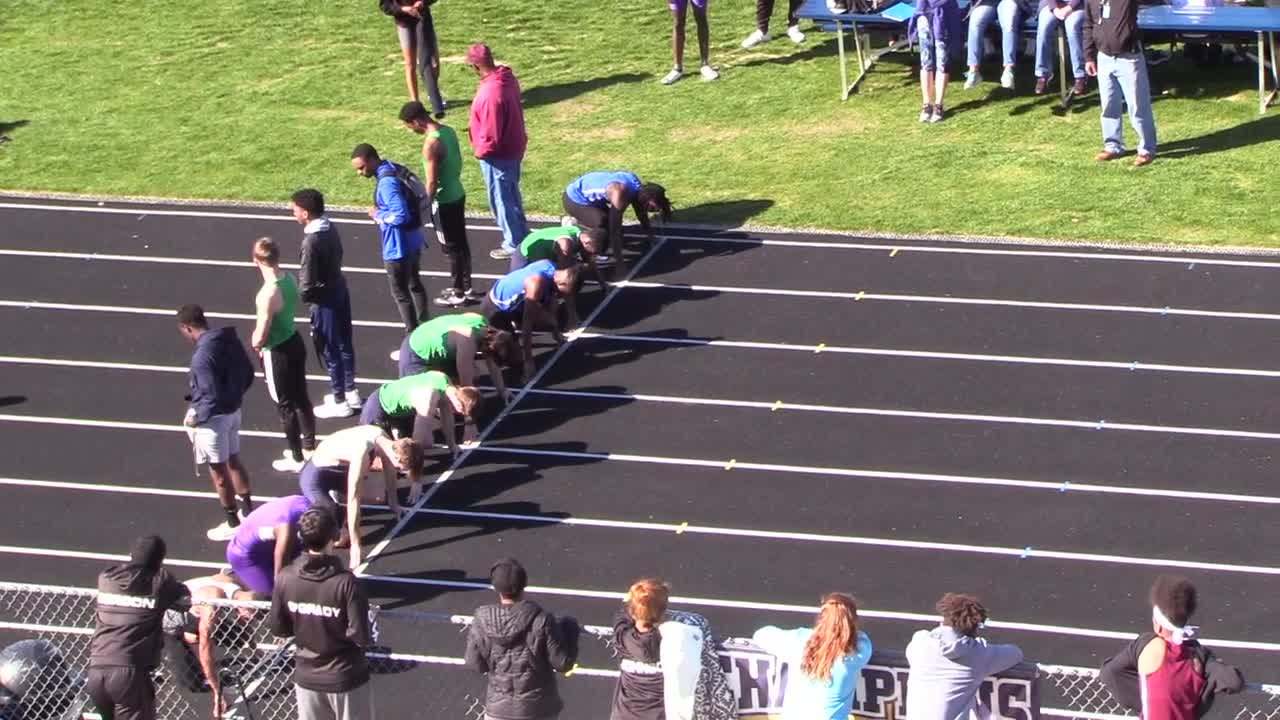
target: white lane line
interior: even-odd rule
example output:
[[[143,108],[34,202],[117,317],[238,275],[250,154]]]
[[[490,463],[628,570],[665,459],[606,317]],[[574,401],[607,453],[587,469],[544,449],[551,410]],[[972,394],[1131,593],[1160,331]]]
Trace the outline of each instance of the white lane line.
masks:
[[[127,262],[237,268],[249,269],[254,267],[251,262],[243,261],[174,257],[170,256],[148,256],[120,254],[0,249],[0,256],[31,257],[51,259],[65,259],[97,261]],[[343,266],[343,273],[359,274],[386,275],[386,270],[381,268]],[[451,273],[444,271],[421,270],[419,274],[430,277],[449,278]],[[473,273],[473,278],[496,280],[503,275],[480,273]],[[290,270],[298,270],[301,266],[290,263],[281,263],[282,268]]]
[[[978,242],[939,239],[953,244],[937,246],[912,244],[918,240],[886,238],[877,242],[871,242],[773,239],[769,237],[737,237],[669,234],[663,233],[668,240],[678,241],[833,249],[861,250],[883,252],[895,249],[905,252],[1051,258],[1077,260],[1095,260],[1228,266],[1252,268],[1280,268],[1280,262],[1197,256],[1176,248],[1169,248],[1169,255],[1131,254],[1109,251],[1102,245],[1078,244],[1084,247],[1096,247],[1097,251],[1020,249],[1019,245],[1042,247],[1044,243],[1002,240],[1009,248],[984,247]],[[22,202],[0,202],[0,208],[59,212],[190,217],[225,219],[245,219],[296,222],[283,208],[276,214],[202,211],[161,207],[116,208],[112,207]],[[370,220],[333,215],[330,219],[343,224],[372,225]],[[467,229],[496,232],[498,228],[488,225],[466,225]],[[1272,253],[1250,250],[1253,255],[1268,256]],[[630,237],[644,237],[643,233],[627,232]],[[841,238],[847,235],[824,235],[826,237]]]
[[[1175,499],[1270,505],[1280,504],[1280,497],[1243,494],[1116,486],[1090,483],[1036,481],[1008,478],[813,466],[802,466],[748,462],[734,459],[734,469],[796,474],[805,474],[863,479],[873,479],[1020,488],[1057,492],[1080,492]],[[470,449],[496,454],[537,456],[624,462],[713,469],[723,471],[728,461],[602,452],[582,452],[547,450],[505,446],[481,445]],[[171,425],[11,414],[0,414],[0,422],[7,422],[97,428],[173,432],[186,432],[182,425]],[[281,432],[241,431],[244,436],[276,439],[284,437]]]
[[[17,300],[0,300],[0,307],[46,310],[68,310],[84,312],[99,312],[176,318],[177,309],[132,307],[126,306],[99,305]],[[238,320],[254,320],[255,316],[251,314],[205,311],[206,318]],[[403,328],[403,323],[388,321],[371,321],[353,320],[352,324],[358,327]],[[309,324],[309,317],[295,317],[295,323]]]
[[[1113,369],[1135,371],[1241,376],[1274,378],[1280,376],[1280,370],[1183,365],[1140,361],[1106,361],[1065,358],[972,353],[959,353],[902,349],[807,344],[797,344],[725,340],[691,337],[671,337],[599,333],[586,333],[582,337],[622,342],[702,346],[812,353],[819,351],[826,353],[941,360]]]
[[[419,507],[413,511],[420,514],[483,520],[624,530],[747,538],[757,540],[776,540],[890,548],[901,550],[923,550],[1014,557],[1022,559],[1040,558],[1108,564],[1165,567],[1243,574],[1280,575],[1280,567],[1273,567],[1095,553],[1060,551],[1030,547],[1006,547],[974,544],[908,540],[904,539],[805,532],[777,531],[664,522],[642,522],[595,518],[571,517],[489,512]],[[0,485],[122,494],[151,495],[203,500],[214,497],[214,493],[165,489],[0,477]],[[271,496],[257,496],[263,501],[275,499]],[[373,504],[369,507],[386,509],[381,505]]]
[[[546,389],[529,389],[530,394],[557,397],[568,397],[591,400],[615,400],[669,404],[768,410],[772,412],[793,411],[832,414],[1017,425],[1093,430],[1125,431],[1228,438],[1278,440],[1280,433],[1213,428],[1118,422],[1103,419],[1085,420],[930,411],[921,411],[851,406],[834,406],[778,400],[771,402],[638,393],[623,393]],[[96,361],[85,361],[0,355],[0,364],[11,364],[174,373],[184,373],[188,370],[182,367]],[[381,385],[392,380],[373,378],[357,378],[357,383]],[[309,381],[325,382],[330,379],[325,375],[313,374],[306,376]]]
[[[1150,315],[1275,321],[1280,319],[1279,313],[1220,311],[1187,308],[1138,306],[1134,305],[1060,302],[865,292],[824,291],[814,290],[632,281],[627,286],[640,289],[798,297],[904,303],[915,303],[1071,311],[1107,312]],[[67,258],[72,259],[168,263],[233,267],[247,267],[247,263],[235,261],[203,260],[188,260],[170,257],[161,258],[85,253],[54,253],[42,251],[20,251],[0,250],[0,255],[12,255]],[[374,268],[343,268],[347,272],[383,274],[385,270]],[[440,271],[424,271],[425,276],[447,277],[448,273]],[[479,275],[483,278],[496,279],[498,275]],[[297,265],[284,265],[295,270]]]
[[[670,601],[676,605],[773,611],[811,615],[818,609],[814,606],[685,596],[671,596]],[[1122,640],[1136,638],[1136,633],[1111,631],[1069,626],[1001,621],[988,621],[987,626],[991,628],[1093,638]],[[128,560],[128,555],[0,545],[0,554],[116,562]],[[365,574],[363,580],[403,585],[413,585],[487,591],[492,590],[487,583]],[[546,586],[528,586],[529,593],[586,599],[622,600],[624,594],[620,592]],[[859,607],[860,616],[885,620],[936,623],[939,616],[922,613],[873,610]],[[1280,643],[1201,639],[1206,645],[1273,652],[1280,651]],[[165,559],[168,566],[207,569],[220,569],[225,563],[187,560],[169,557]]]
[[[354,571],[359,575],[363,575],[369,566],[412,520],[413,513],[423,508],[430,499],[470,457],[473,451],[480,449],[487,438],[533,388],[538,384],[551,368],[567,351],[585,329],[589,327],[611,302],[633,279],[646,262],[662,247],[665,240],[659,238],[633,266],[622,281],[613,285],[609,292],[579,326],[569,333],[565,341],[537,371],[493,420],[479,433],[474,444],[468,446],[422,495],[409,513],[399,520],[366,557],[362,565]]]

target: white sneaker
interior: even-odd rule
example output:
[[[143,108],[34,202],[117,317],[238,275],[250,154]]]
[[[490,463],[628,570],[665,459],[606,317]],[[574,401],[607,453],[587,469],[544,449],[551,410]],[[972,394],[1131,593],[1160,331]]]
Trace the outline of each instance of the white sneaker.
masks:
[[[352,389],[345,392],[345,399],[348,406],[353,409],[360,409],[363,402],[358,389]]]
[[[983,80],[980,72],[976,71],[968,71],[965,75],[964,89],[969,90],[974,88],[981,84]]]
[[[683,73],[682,69],[674,68],[660,80],[661,84],[666,85],[672,85],[683,77]]]
[[[290,457],[288,458],[283,458],[273,461],[272,466],[276,471],[283,473],[291,473],[295,474],[301,471],[305,463],[297,461]]]
[[[400,358],[400,350],[398,349],[389,353],[390,359],[394,362],[398,362]]]
[[[1008,89],[1013,89],[1015,82],[1014,72],[1012,67],[1005,67],[1002,73],[1000,83],[1003,88]]]
[[[355,410],[346,402],[336,403],[332,401],[332,396],[328,396],[325,403],[315,406],[313,411],[316,418],[321,419],[327,419],[344,418],[349,417],[355,414]]]
[[[207,538],[212,541],[223,542],[231,540],[236,535],[236,528],[231,528],[225,520],[222,523],[206,532]]]
[[[712,81],[718,79],[719,75],[718,71],[717,71],[709,65],[703,65],[700,69],[700,75],[704,81]]]
[[[771,40],[771,36],[767,33],[761,31],[757,29],[750,34],[747,38],[742,41],[741,47],[745,49],[750,49],[756,46]]]
[[[788,27],[786,34],[794,43],[799,44],[803,43],[805,39],[805,35],[801,31],[797,25],[793,25]]]

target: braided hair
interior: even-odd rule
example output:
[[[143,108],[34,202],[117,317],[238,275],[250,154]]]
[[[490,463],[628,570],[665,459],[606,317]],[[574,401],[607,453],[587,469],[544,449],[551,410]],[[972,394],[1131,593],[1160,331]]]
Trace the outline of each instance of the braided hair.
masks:
[[[642,183],[637,194],[637,200],[640,206],[648,212],[656,212],[664,222],[668,222],[672,219],[673,210],[672,205],[667,197],[665,189],[661,185],[654,183]]]

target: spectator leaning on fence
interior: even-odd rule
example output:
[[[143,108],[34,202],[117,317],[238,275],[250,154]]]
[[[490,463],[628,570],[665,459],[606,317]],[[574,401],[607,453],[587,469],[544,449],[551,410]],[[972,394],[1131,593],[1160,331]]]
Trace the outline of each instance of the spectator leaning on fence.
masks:
[[[501,245],[490,252],[491,258],[503,260],[511,258],[517,252],[517,243],[529,232],[519,187],[521,167],[527,144],[520,85],[509,67],[495,64],[490,48],[483,44],[474,44],[466,52],[466,63],[474,69],[480,79],[470,110],[469,139],[480,167],[490,206],[503,237]]]
[[[869,661],[873,647],[868,636],[857,628],[857,608],[855,600],[847,594],[831,593],[824,597],[814,627],[785,630],[771,626],[760,629],[752,636],[753,643],[777,657],[789,667],[784,695],[783,720],[845,720],[849,718],[861,668]]]
[[[559,717],[563,707],[554,672],[567,672],[574,667],[578,652],[579,625],[573,617],[556,618],[532,601],[523,598],[528,576],[525,570],[515,559],[503,558],[491,567],[490,581],[498,596],[499,603],[477,607],[467,637],[465,661],[468,667],[487,676],[485,720],[547,720]]]
[[[255,619],[255,609],[241,606],[234,611],[213,605],[209,601],[248,601],[265,599],[246,588],[234,575],[220,574],[190,579],[185,582],[195,604],[188,613],[173,612],[166,615],[166,631],[182,641],[174,650],[170,667],[175,677],[179,679],[179,688],[192,693],[210,692],[212,717],[221,717],[227,708],[222,691],[222,680],[215,648],[220,642],[224,648],[235,643],[243,646],[245,638],[253,632],[246,627]]]
[[[1022,650],[1014,645],[990,645],[976,634],[988,617],[986,608],[973,596],[947,592],[937,603],[936,610],[942,617],[942,623],[935,629],[916,631],[906,650],[910,676],[908,685],[907,704],[912,720],[967,720],[977,701],[977,691],[985,677],[1007,670],[1023,660]]]
[[[1237,669],[1223,662],[1194,639],[1199,628],[1187,624],[1197,607],[1197,593],[1190,581],[1183,577],[1159,576],[1151,588],[1152,631],[1142,633],[1119,653],[1105,661],[1099,677],[1115,699],[1127,707],[1140,713],[1143,720],[1190,720],[1204,716],[1210,709],[1217,693],[1239,693],[1245,682]]]
[[[163,567],[166,551],[165,541],[155,536],[147,536],[134,541],[129,562],[107,568],[98,577],[94,634],[90,641],[90,657],[85,689],[103,720],[154,720],[156,716],[155,689],[151,671],[158,665],[163,644],[162,628],[164,615],[170,609],[186,610],[191,604],[190,591]]]
[[[329,550],[338,537],[338,525],[332,513],[319,509],[310,509],[299,519],[299,535],[305,552],[277,578],[271,606],[271,630],[278,637],[293,637],[295,644],[295,681],[299,720],[370,720],[374,717],[369,668],[364,649],[372,643],[368,600],[356,578]]]

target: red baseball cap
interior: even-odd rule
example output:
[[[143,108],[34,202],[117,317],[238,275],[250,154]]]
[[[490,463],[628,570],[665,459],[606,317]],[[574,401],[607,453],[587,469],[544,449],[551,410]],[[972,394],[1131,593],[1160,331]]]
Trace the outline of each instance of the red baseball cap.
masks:
[[[465,61],[467,65],[473,66],[482,64],[487,65],[493,65],[493,60],[490,48],[486,44],[478,43],[469,47],[465,56]]]

